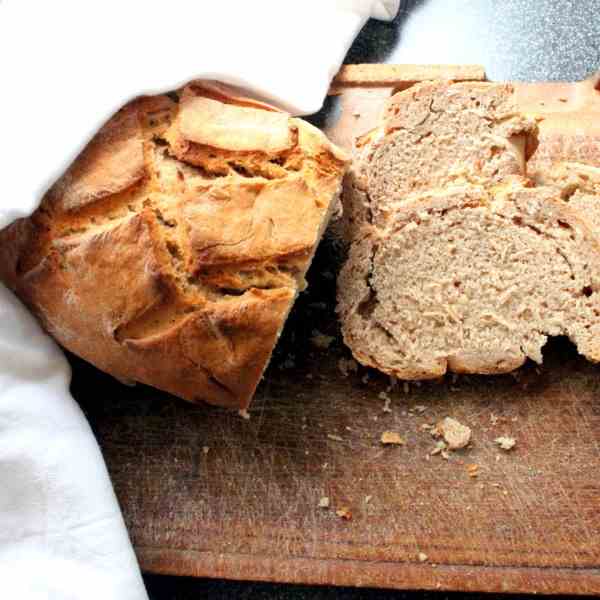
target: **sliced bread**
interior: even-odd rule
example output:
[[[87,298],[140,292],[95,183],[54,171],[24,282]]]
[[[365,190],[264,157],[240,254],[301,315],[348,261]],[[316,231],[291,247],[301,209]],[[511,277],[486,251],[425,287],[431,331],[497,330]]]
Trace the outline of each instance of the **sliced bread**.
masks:
[[[552,185],[542,181],[538,187],[526,179],[527,148],[535,147],[535,123],[515,110],[511,86],[485,83],[471,84],[425,83],[395,95],[388,104],[381,127],[359,141],[352,169],[345,183],[346,233],[350,242],[349,257],[338,280],[338,307],[344,339],[358,361],[402,379],[435,378],[449,371],[468,373],[503,373],[519,367],[528,357],[541,363],[541,350],[548,336],[567,335],[589,360],[600,361],[600,343],[594,342],[600,331],[600,248],[592,220],[576,203],[572,206],[560,196],[564,178]]]

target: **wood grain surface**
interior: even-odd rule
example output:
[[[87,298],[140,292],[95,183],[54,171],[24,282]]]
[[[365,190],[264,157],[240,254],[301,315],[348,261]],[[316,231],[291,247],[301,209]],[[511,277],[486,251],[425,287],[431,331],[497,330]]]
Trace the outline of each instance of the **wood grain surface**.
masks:
[[[390,388],[388,378],[366,369],[341,373],[349,354],[341,342],[334,310],[335,276],[344,253],[334,238],[321,244],[309,276],[310,287],[299,299],[253,405],[249,421],[223,409],[191,405],[145,386],[126,388],[74,357],[73,389],[99,438],[142,568],[150,572],[221,578],[412,589],[600,594],[600,368],[581,359],[567,341],[560,339],[548,343],[542,368],[529,363],[515,374],[495,377],[448,377],[436,382]],[[371,126],[385,93],[363,94],[359,104],[351,86],[342,92],[340,121],[330,125],[330,133],[345,144],[362,128]],[[423,426],[437,422],[450,415],[473,429],[471,446],[444,457],[430,454],[436,442]],[[551,89],[539,84],[528,90],[527,103],[545,102]],[[382,431],[396,431],[407,442],[402,446],[381,446]],[[329,348],[318,348],[310,341],[314,330],[334,337]],[[493,440],[503,434],[516,438],[516,448],[502,451]],[[391,399],[391,412],[383,412],[386,393]],[[348,521],[335,513],[342,508],[352,514]],[[319,508],[320,498],[329,497],[330,508]],[[587,114],[594,110],[587,103],[576,109]],[[557,103],[561,110],[580,94]],[[469,465],[477,465],[477,477],[470,476]],[[353,123],[350,134],[339,122]],[[548,144],[556,139],[554,129],[548,133]],[[589,84],[584,95],[593,98]]]

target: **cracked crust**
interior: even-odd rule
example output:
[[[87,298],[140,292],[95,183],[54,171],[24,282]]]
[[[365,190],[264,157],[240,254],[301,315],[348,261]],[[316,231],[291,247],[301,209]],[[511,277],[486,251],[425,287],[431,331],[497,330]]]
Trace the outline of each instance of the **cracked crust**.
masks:
[[[590,361],[600,361],[600,346],[595,340],[600,330],[600,248],[591,206],[598,215],[597,172],[592,167],[567,165],[536,176],[539,187],[527,178],[527,148],[535,148],[536,125],[515,110],[512,87],[504,84],[427,82],[392,96],[380,127],[358,141],[353,164],[344,184],[345,232],[352,246],[338,281],[338,306],[344,339],[359,362],[404,379],[438,378],[448,370],[461,373],[503,373],[519,367],[528,357],[541,363],[541,349],[549,335],[567,335]]]
[[[187,399],[246,409],[298,292],[304,285],[304,277],[339,190],[348,158],[312,126],[253,99],[246,98],[236,89],[212,82],[196,82],[185,87],[176,100],[163,96],[138,99],[125,107],[107,123],[59,181],[50,190],[35,214],[0,231],[0,277],[34,310],[47,330],[66,348],[120,379],[145,383]]]

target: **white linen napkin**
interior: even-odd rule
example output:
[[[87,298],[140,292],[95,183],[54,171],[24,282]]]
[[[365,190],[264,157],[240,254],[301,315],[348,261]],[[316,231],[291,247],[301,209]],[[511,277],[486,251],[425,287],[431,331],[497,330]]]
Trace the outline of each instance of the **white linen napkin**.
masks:
[[[169,91],[192,79],[207,77],[243,85],[297,115],[319,110],[328,87],[354,37],[369,17],[392,19],[400,0],[168,0],[111,0],[76,2],[69,0],[0,0],[0,112],[2,116],[0,228],[33,211],[49,185],[58,177],[102,123],[125,102],[141,94]],[[145,590],[101,454],[85,418],[69,393],[70,370],[63,355],[11,293],[0,284],[0,597],[26,599],[144,599]]]

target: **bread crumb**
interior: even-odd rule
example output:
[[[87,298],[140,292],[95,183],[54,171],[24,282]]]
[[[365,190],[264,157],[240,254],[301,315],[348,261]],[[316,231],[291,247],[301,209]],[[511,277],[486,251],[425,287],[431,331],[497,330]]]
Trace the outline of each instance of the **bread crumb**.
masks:
[[[336,515],[341,518],[345,520],[351,520],[352,518],[352,514],[349,507],[344,506],[337,510],[336,511]]]
[[[428,555],[422,552],[419,552],[418,554],[418,558],[419,562],[426,562],[428,559]]]
[[[330,498],[325,496],[320,498],[318,505],[321,508],[325,508],[323,509],[329,508],[330,504]]]
[[[342,437],[338,435],[334,434],[327,434],[327,438],[333,441],[339,442],[343,442],[344,441]]]
[[[451,417],[447,417],[439,423],[436,428],[440,435],[442,435],[448,446],[448,449],[453,450],[464,448],[470,442],[471,436],[471,429]]]
[[[364,500],[365,504],[369,504],[372,498],[372,495],[367,495]]]
[[[408,381],[404,381],[403,384],[403,390],[404,394],[409,394],[410,390],[410,386]]]
[[[441,453],[441,451],[446,449],[446,444],[443,440],[439,440],[436,444],[435,448],[430,452],[430,455],[436,455],[440,453]]]
[[[202,449],[203,454],[206,455],[209,453],[210,449],[208,446],[203,446]]]
[[[417,406],[413,407],[413,410],[417,411],[418,413],[422,413],[426,411],[427,410],[427,406],[423,405],[415,405]]]
[[[325,469],[328,467],[328,463],[326,461],[324,464],[323,462],[322,468]]]
[[[500,436],[494,440],[500,447],[502,450],[509,451],[516,446],[516,441],[514,438],[506,436]]]
[[[490,420],[492,424],[492,425],[496,425],[498,421],[498,416],[493,413],[490,416]]]
[[[385,413],[391,413],[392,411],[390,407],[391,403],[391,399],[384,390],[377,395],[380,399],[384,400],[384,404],[381,410]]]
[[[427,423],[423,423],[420,427],[421,430],[424,431],[429,431],[431,430],[433,426],[431,424]]]
[[[328,349],[333,342],[336,337],[328,335],[322,333],[318,330],[314,329],[311,336],[310,340],[313,346],[322,349]]]
[[[398,433],[391,431],[384,431],[381,435],[380,440],[382,444],[387,445],[405,445],[405,441]]]
[[[246,420],[250,420],[251,416],[247,409],[240,409],[238,410],[238,414],[242,419]]]
[[[350,358],[351,359],[340,358],[338,362],[338,368],[344,377],[347,377],[349,372],[357,372],[358,368],[358,363],[354,359]]]
[[[479,466],[476,464],[468,464],[466,468],[468,473],[470,477],[474,478],[478,476]]]

